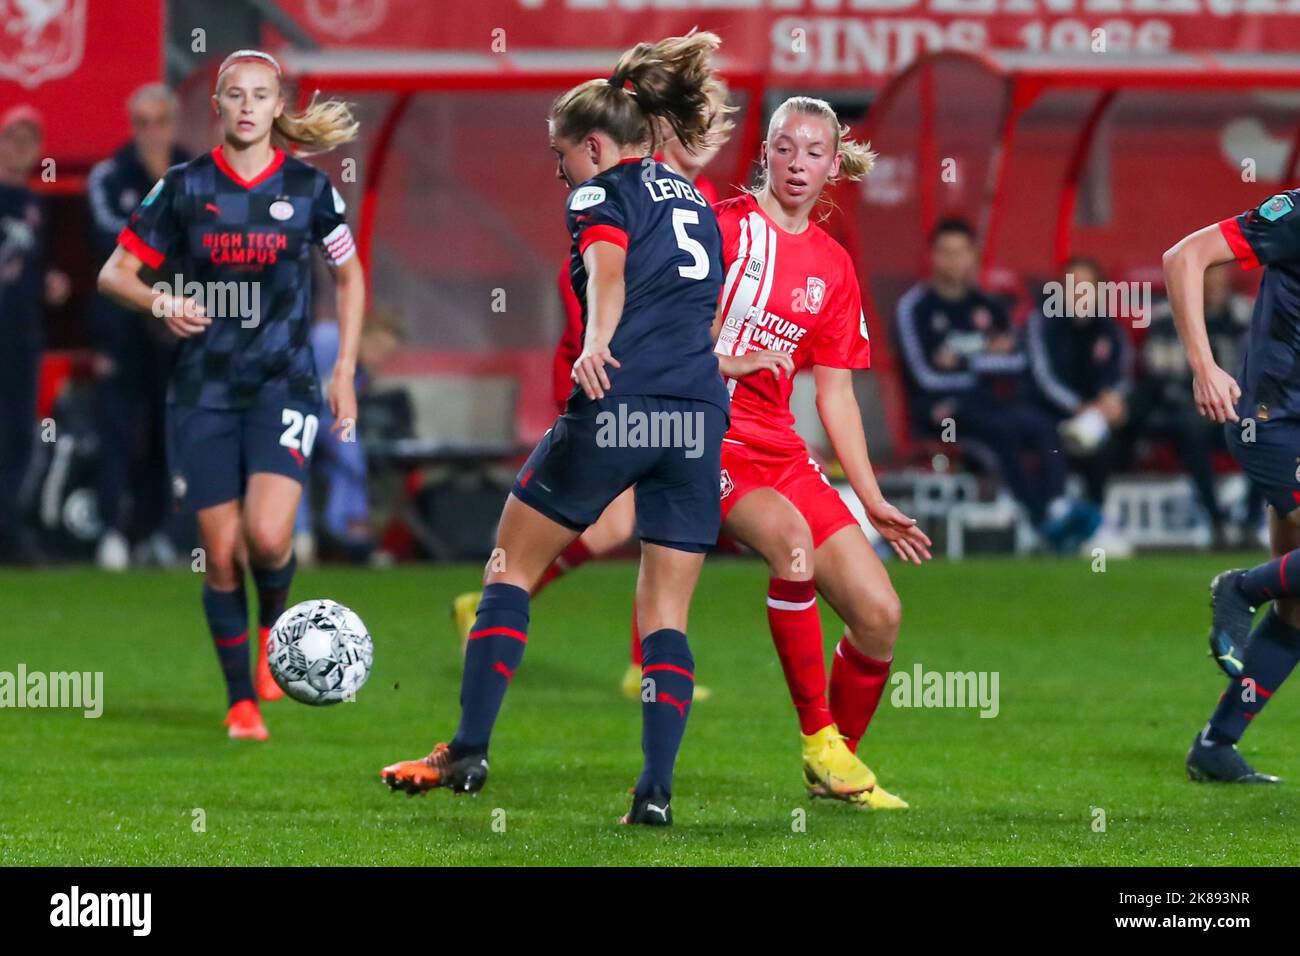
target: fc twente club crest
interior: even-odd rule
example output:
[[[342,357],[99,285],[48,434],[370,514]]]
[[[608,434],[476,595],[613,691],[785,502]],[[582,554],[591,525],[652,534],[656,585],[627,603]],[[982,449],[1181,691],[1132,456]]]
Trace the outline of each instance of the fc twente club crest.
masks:
[[[815,314],[819,312],[824,298],[826,286],[822,279],[810,276],[807,280],[805,302],[808,312]]]
[[[307,0],[305,13],[310,24],[333,37],[346,40],[375,30],[382,25],[388,14],[388,0]]]
[[[84,58],[86,37],[87,0],[0,0],[0,77],[15,82],[28,89],[34,89],[47,81],[67,76],[79,68]]]

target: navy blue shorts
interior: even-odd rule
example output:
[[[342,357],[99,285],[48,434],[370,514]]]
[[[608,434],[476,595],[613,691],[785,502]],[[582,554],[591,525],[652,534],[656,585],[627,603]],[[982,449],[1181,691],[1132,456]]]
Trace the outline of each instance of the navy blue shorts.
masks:
[[[517,476],[511,493],[555,522],[580,532],[597,520],[612,500],[634,484],[638,536],[645,541],[689,552],[705,552],[716,543],[720,525],[720,448],[729,420],[723,409],[704,401],[646,396],[621,396],[592,401],[576,397],[535,448]]]
[[[1223,428],[1228,449],[1247,476],[1281,517],[1300,507],[1300,422],[1286,419],[1273,421],[1254,421],[1254,441],[1242,441],[1250,433],[1239,423],[1227,422]]]
[[[319,403],[290,399],[244,409],[227,410],[175,405],[167,407],[167,447],[174,499],[181,510],[194,511],[243,498],[248,476],[255,473],[277,473],[304,483],[319,426]]]

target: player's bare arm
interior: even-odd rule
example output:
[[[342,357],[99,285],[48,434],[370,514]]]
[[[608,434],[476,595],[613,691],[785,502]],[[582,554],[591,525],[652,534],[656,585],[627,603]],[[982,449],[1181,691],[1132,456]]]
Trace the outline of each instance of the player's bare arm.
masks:
[[[787,377],[794,377],[794,367],[793,358],[787,353],[775,350],[761,350],[738,356],[717,354],[720,372],[724,378],[741,378],[764,370],[769,371],[779,379],[783,372]],[[711,329],[712,340],[716,343],[721,330],[722,312],[720,306]]]
[[[608,349],[622,315],[625,298],[624,268],[626,260],[626,251],[614,242],[596,241],[583,252],[583,262],[588,274],[587,297],[588,321],[583,351],[573,366],[573,378],[583,389],[588,398],[603,398],[611,386],[605,370],[606,365],[621,367]]]
[[[327,391],[327,397],[334,420],[332,431],[338,433],[355,426],[357,411],[355,380],[357,360],[364,318],[365,300],[365,276],[358,257],[354,256],[336,268],[336,299],[340,330],[339,352]]]
[[[888,542],[901,559],[917,564],[930,558],[930,539],[917,525],[916,520],[907,516],[885,499],[877,482],[871,462],[859,407],[853,391],[852,370],[816,365],[814,369],[817,410],[832,446],[855,493],[863,504],[871,524]]]
[[[1234,406],[1241,393],[1237,382],[1214,361],[1205,324],[1203,291],[1204,273],[1210,266],[1235,260],[1235,256],[1217,224],[1207,226],[1185,237],[1164,253],[1162,261],[1170,303],[1176,327],[1194,376],[1193,389],[1198,412],[1220,423],[1239,420]]]
[[[99,291],[124,306],[161,316],[171,332],[180,338],[186,338],[203,332],[211,322],[201,305],[190,298],[156,292],[141,279],[139,274],[145,263],[135,255],[118,245],[98,274],[97,286]]]

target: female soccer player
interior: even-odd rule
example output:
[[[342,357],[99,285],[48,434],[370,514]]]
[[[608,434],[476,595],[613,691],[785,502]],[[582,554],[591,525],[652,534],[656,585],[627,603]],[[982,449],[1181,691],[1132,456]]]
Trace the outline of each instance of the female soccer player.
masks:
[[[465,658],[459,728],[450,744],[439,743],[428,757],[384,767],[380,777],[393,789],[417,794],[439,786],[470,793],[486,783],[490,735],[510,680],[520,664],[526,643],[530,591],[553,560],[627,488],[636,484],[636,511],[642,551],[636,603],[645,642],[645,672],[655,689],[643,706],[643,767],[625,823],[669,825],[672,772],[692,699],[693,663],[685,632],[690,601],[706,550],[715,542],[720,519],[718,465],[729,400],[713,354],[710,330],[722,279],[720,237],[711,208],[690,182],[652,158],[656,121],[664,121],[687,146],[710,143],[710,54],[720,43],[714,34],[695,33],[639,45],[622,56],[610,78],[583,82],[554,101],[548,120],[560,177],[571,186],[567,208],[574,290],[585,309],[585,345],[571,372],[580,389],[521,469],[504,508]],[[650,436],[651,422],[670,425]]]
[[[1300,191],[1290,190],[1271,197],[1258,207],[1189,234],[1164,253],[1164,270],[1174,319],[1193,374],[1193,394],[1199,413],[1224,425],[1228,448],[1267,502],[1272,560],[1252,568],[1224,571],[1211,581],[1212,621],[1209,636],[1211,655],[1231,681],[1206,725],[1193,742],[1185,760],[1191,780],[1240,783],[1276,783],[1280,778],[1256,771],[1235,748],[1238,740],[1300,660],[1300,560],[1288,563],[1300,545],[1300,383],[1296,373],[1300,349],[1300,295],[1293,276],[1300,265]],[[1239,383],[1213,359],[1205,323],[1203,291],[1206,268],[1236,259],[1243,269],[1265,266],[1254,309]],[[1272,606],[1252,630],[1255,609],[1266,604]]]
[[[841,177],[857,181],[869,171],[874,157],[867,146],[849,140],[830,106],[822,100],[795,96],[773,113],[760,159],[766,174],[757,190],[714,207],[722,230],[727,277],[715,327],[716,347],[732,398],[732,417],[721,455],[723,530],[765,557],[771,573],[767,602],[769,624],[801,725],[805,784],[814,796],[837,797],[871,809],[907,806],[884,789],[854,752],[877,706],[888,675],[900,619],[900,604],[886,571],[852,514],[822,473],[793,427],[791,376],[759,375],[734,379],[729,364],[759,348],[789,354],[795,371],[812,365],[820,420],[868,519],[904,561],[928,559],[929,538],[906,516],[885,500],[874,476],[852,383],[852,370],[869,366],[870,347],[853,265],[846,251],[810,218],[825,186]],[[834,654],[829,698],[816,593],[821,592],[848,626]]]
[[[554,580],[582,566],[588,561],[614,551],[627,543],[635,531],[634,489],[629,488],[610,503],[601,516],[564,550],[546,570],[533,588],[532,597],[536,596]],[[733,127],[727,117],[735,108],[728,106],[728,93],[724,83],[718,79],[710,93],[713,116],[710,142],[687,149],[669,124],[658,122],[659,150],[655,158],[690,181],[711,206],[718,200],[716,186],[700,174],[725,143]],[[575,388],[571,367],[582,352],[584,333],[582,306],[573,291],[567,260],[558,275],[558,288],[566,319],[566,325],[553,357],[553,396],[561,416]],[[474,621],[481,592],[473,590],[454,598],[452,609],[464,652],[469,631]],[[641,649],[634,606],[632,617],[632,661],[622,681],[621,690],[630,699],[639,699],[641,691]],[[710,696],[709,687],[696,683],[693,702],[701,702]]]
[[[210,153],[170,169],[139,204],[99,276],[99,289],[123,304],[161,317],[182,342],[169,382],[167,426],[173,489],[179,505],[196,512],[205,565],[202,604],[227,684],[229,737],[268,739],[249,675],[245,564],[249,564],[258,593],[260,646],[255,693],[268,701],[282,695],[267,669],[264,638],[285,607],[295,567],[291,544],[292,527],[318,426],[321,396],[308,336],[312,320],[310,250],[317,245],[335,270],[340,347],[327,395],[337,429],[355,425],[354,376],[364,308],[364,278],[344,215],[345,205],[326,174],[285,153],[283,146],[325,150],[354,139],[358,127],[345,103],[314,100],[301,114],[288,111],[278,61],[261,51],[241,50],[222,62],[211,103],[223,127],[223,142]],[[142,280],[141,269],[157,270],[169,259],[182,289]]]

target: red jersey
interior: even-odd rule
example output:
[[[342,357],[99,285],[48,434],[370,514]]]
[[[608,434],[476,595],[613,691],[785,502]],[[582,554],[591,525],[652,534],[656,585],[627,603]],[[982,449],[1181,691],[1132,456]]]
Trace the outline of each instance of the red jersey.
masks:
[[[850,369],[870,367],[870,344],[854,268],[848,253],[820,227],[812,223],[799,235],[784,231],[765,214],[753,196],[746,194],[714,206],[722,234],[726,276],[721,302],[723,321],[715,351],[728,356],[766,349],[790,353],[796,372],[813,365]],[[790,407],[793,380],[764,372],[726,381],[732,396],[731,423],[726,439],[771,451],[805,453],[805,444],[794,430],[795,419]]]
[[[558,288],[565,315],[565,327],[553,358],[553,396],[561,415],[575,386],[571,373],[573,365],[581,355],[584,343],[584,329],[581,305],[573,291],[567,260],[560,268],[558,276]],[[717,189],[706,179],[701,177],[693,183],[710,205],[715,205],[717,201]]]

